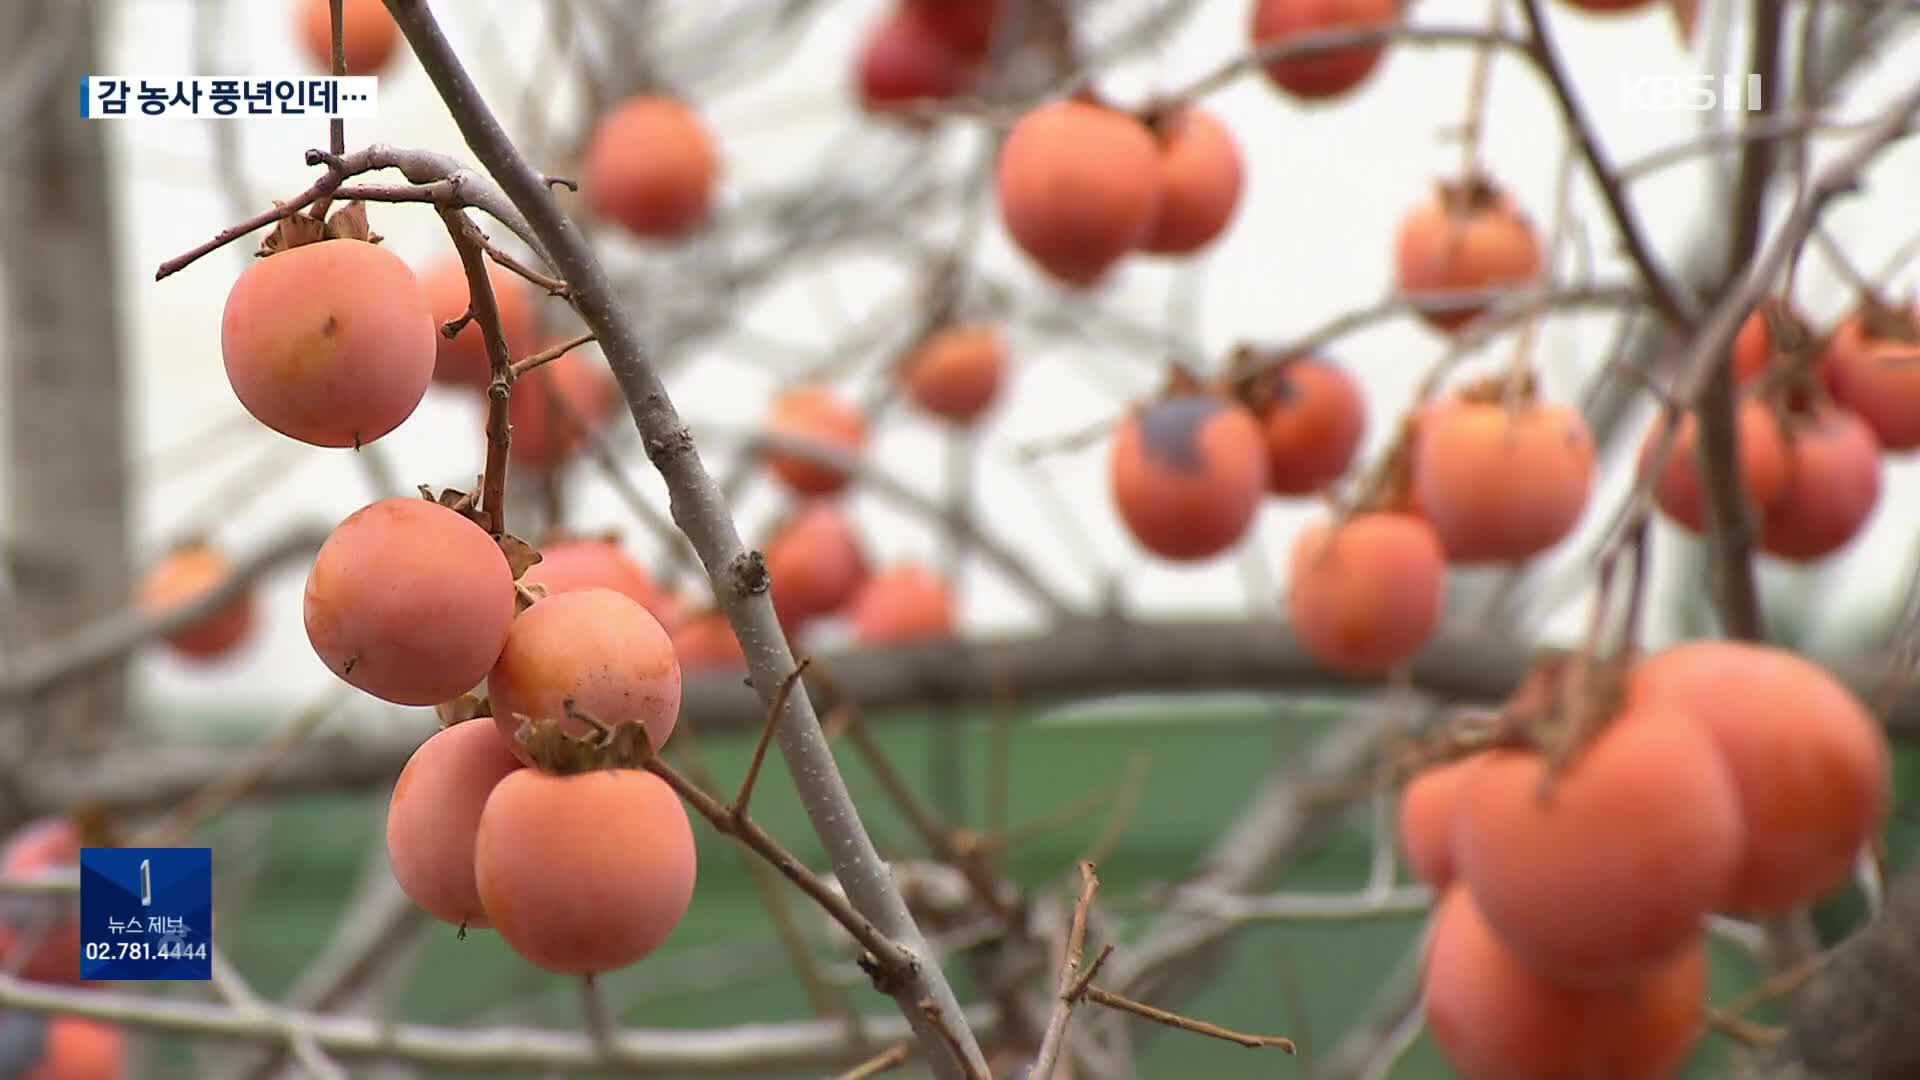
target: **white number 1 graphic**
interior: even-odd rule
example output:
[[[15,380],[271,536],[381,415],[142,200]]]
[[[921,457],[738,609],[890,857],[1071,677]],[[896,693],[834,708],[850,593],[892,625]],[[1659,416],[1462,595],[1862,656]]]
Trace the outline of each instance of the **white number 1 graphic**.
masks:
[[[149,907],[152,901],[151,888],[150,859],[143,859],[140,865],[142,895],[140,904],[144,907]]]

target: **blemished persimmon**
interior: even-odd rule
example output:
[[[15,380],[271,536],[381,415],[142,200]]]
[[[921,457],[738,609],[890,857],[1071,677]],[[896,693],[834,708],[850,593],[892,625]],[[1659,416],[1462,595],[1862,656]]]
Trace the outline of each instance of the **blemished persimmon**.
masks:
[[[617,412],[620,402],[619,387],[602,361],[581,352],[570,352],[515,378],[507,405],[511,430],[510,457],[512,464],[538,472],[549,472],[571,461],[592,434],[605,426]]]
[[[1323,491],[1347,471],[1364,437],[1366,428],[1366,401],[1355,381],[1337,366],[1314,358],[1300,357],[1289,361],[1263,382],[1261,422],[1268,458],[1268,490],[1275,494],[1300,496]]]
[[[1536,281],[1544,269],[1536,228],[1507,192],[1484,178],[1440,184],[1432,196],[1415,206],[1401,221],[1396,234],[1395,267],[1397,288],[1409,299],[1438,299],[1448,293],[1523,287]],[[1419,316],[1429,325],[1448,332],[1464,329],[1485,312],[1483,307],[1422,310]]]
[[[1818,561],[1837,552],[1861,532],[1878,503],[1883,468],[1879,443],[1867,423],[1849,409],[1824,403],[1807,416],[1788,421],[1789,477],[1785,491],[1761,519],[1760,546],[1767,554],[1798,563]]]
[[[1528,964],[1559,982],[1580,986],[1619,985],[1668,960],[1699,937],[1705,916],[1728,901],[1747,841],[1737,786],[1716,742],[1690,715],[1665,702],[1631,701],[1543,792],[1547,760],[1530,749],[1498,748],[1485,751],[1462,785],[1453,849],[1456,871],[1498,936]]]
[[[1421,973],[1426,1030],[1443,1056],[1463,1080],[1541,1080],[1545,1079],[1668,1080],[1686,1061],[1704,1029],[1709,968],[1704,938],[1697,934],[1681,945],[1674,955],[1623,986],[1580,989],[1556,983],[1534,970],[1505,945],[1465,887],[1448,888],[1436,906]]]
[[[707,610],[684,615],[671,626],[670,635],[683,673],[739,670],[745,667],[744,652],[724,613],[717,610]]]
[[[1736,413],[1739,461],[1744,490],[1756,513],[1765,514],[1786,490],[1789,474],[1788,448],[1779,424],[1770,409],[1759,399],[1747,398],[1740,401]],[[1697,418],[1691,411],[1683,417],[1654,490],[1656,504],[1672,521],[1695,534],[1704,530],[1706,517],[1704,490],[1699,477]],[[1666,427],[1664,416],[1656,420],[1641,448],[1639,463],[1642,474],[1651,463],[1651,455]]]
[[[76,1015],[54,1015],[46,1019],[42,1058],[35,1066],[17,1075],[23,1080],[121,1080],[126,1074],[126,1045],[124,1032],[116,1026]]]
[[[951,324],[933,333],[917,347],[901,368],[900,377],[907,395],[920,409],[959,426],[968,426],[978,419],[998,398],[1007,368],[1006,346],[998,328],[989,324]]]
[[[886,645],[953,637],[957,619],[954,597],[945,579],[918,563],[904,563],[884,569],[868,578],[851,601],[850,611],[855,639],[866,644]]]
[[[1259,0],[1253,5],[1251,39],[1255,46],[1277,45],[1288,40],[1344,29],[1362,29],[1391,26],[1402,17],[1398,0]],[[1373,43],[1272,61],[1264,65],[1265,76],[1277,87],[1295,97],[1315,102],[1339,97],[1357,88],[1375,71],[1384,55],[1385,43]]]
[[[381,0],[344,0],[342,7],[342,33],[345,73],[350,76],[373,75],[387,67],[397,53],[402,42],[401,33]],[[300,44],[311,62],[321,71],[332,72],[331,12],[329,0],[301,0],[299,31]]]
[[[690,907],[696,882],[696,848],[687,813],[672,789],[652,773],[634,769],[601,769],[567,776],[522,768],[496,785],[482,813],[476,840],[475,871],[480,897],[497,933],[527,961],[549,972],[579,976],[609,972],[642,960],[666,941]]]
[[[197,542],[178,547],[161,559],[142,581],[137,596],[137,606],[145,612],[156,613],[191,604],[228,581],[233,570],[224,552],[212,544]],[[192,660],[210,660],[228,656],[250,637],[256,624],[256,605],[250,589],[201,620],[167,636],[164,640],[175,653]]]
[[[1803,315],[1783,298],[1773,297],[1762,301],[1741,324],[1731,347],[1731,360],[1736,385],[1744,386],[1757,380],[1774,366],[1776,342],[1772,322],[1783,319],[1787,328],[1797,336],[1810,336],[1811,332]]]
[[[21,894],[0,898],[0,962],[30,981],[80,985],[81,932],[78,902],[71,894],[64,897]],[[43,818],[24,825],[9,838],[0,857],[0,874],[10,878],[30,878],[51,872],[76,872],[85,838],[72,818]]]
[[[1529,401],[1513,409],[1502,403],[1453,398],[1428,406],[1419,417],[1413,468],[1415,498],[1442,541],[1450,561],[1460,564],[1520,561],[1542,553],[1570,535],[1589,501],[1596,453],[1589,428],[1579,411],[1567,405]]]
[[[1701,640],[1670,647],[1637,664],[1628,684],[1633,700],[1659,702],[1702,723],[1717,742],[1739,792],[1747,840],[1728,906],[1734,911],[1765,914],[1784,912],[1814,901],[1846,880],[1859,851],[1885,822],[1890,800],[1890,753],[1883,730],[1851,691],[1818,666],[1782,648],[1745,642]]]
[[[513,573],[500,547],[480,526],[456,511],[424,499],[397,497],[371,503],[344,519],[318,550],[304,589],[304,623],[310,643],[330,671],[358,689],[394,704],[421,706],[446,702],[476,687],[486,677],[505,644],[516,609]]]
[[[1861,416],[1884,450],[1902,452],[1920,447],[1920,311],[1883,311],[1872,314],[1858,312],[1841,321],[1828,340],[1820,360],[1821,372],[1837,403]]]
[[[966,91],[974,79],[975,65],[952,45],[930,16],[915,6],[907,5],[891,10],[869,30],[856,59],[857,94],[864,108],[877,113],[895,112],[914,102],[950,100]]]
[[[437,343],[437,353],[433,381],[445,385],[483,389],[491,379],[491,362],[477,321],[469,321],[452,339],[445,336],[440,327],[467,314],[470,298],[469,284],[460,260],[450,257],[432,265],[420,278],[431,308]],[[533,290],[524,278],[489,261],[487,268],[510,360],[522,359],[535,338],[538,329]]]
[[[1293,630],[1312,657],[1338,672],[1365,675],[1381,674],[1415,655],[1435,633],[1444,605],[1447,571],[1443,549],[1430,524],[1422,517],[1404,513],[1362,512],[1335,526],[1329,522],[1314,523],[1298,534],[1291,552],[1285,607]]]
[[[857,533],[840,508],[826,501],[809,501],[776,528],[764,550],[773,603],[783,625],[792,630],[817,617],[834,614],[850,602],[868,575],[868,563]]]
[[[685,103],[668,96],[644,95],[624,101],[600,120],[593,133],[584,159],[582,188],[595,212],[643,239],[674,239],[704,223],[710,214],[721,165],[711,135],[700,117]]]
[[[1418,879],[1436,890],[1445,890],[1454,878],[1452,848],[1462,783],[1477,758],[1468,757],[1427,767],[1410,778],[1402,790],[1398,807],[1398,824],[1400,844],[1409,866]]]
[[[1197,252],[1217,241],[1229,227],[1240,204],[1245,178],[1245,163],[1234,135],[1213,112],[1192,106],[1175,109],[1152,124],[1158,143],[1162,194],[1155,222],[1141,243],[1141,250],[1156,255],[1185,255]]]
[[[528,568],[520,578],[522,584],[542,584],[549,595],[591,588],[607,588],[626,595],[644,606],[665,626],[675,611],[675,600],[658,587],[651,575],[616,543],[607,539],[579,537],[558,539],[541,546],[541,561]]]
[[[378,245],[355,239],[330,239],[280,250],[254,262],[234,283],[226,301],[221,330],[225,370],[237,398],[257,420],[283,435],[321,447],[361,447],[400,426],[415,410],[433,378],[438,332],[425,292],[404,261]]]
[[[903,0],[902,8],[920,16],[955,49],[965,56],[977,60],[985,56],[991,45],[996,23],[1001,10],[1002,0]]]
[[[591,588],[552,595],[534,602],[514,619],[505,645],[486,680],[496,726],[517,757],[528,759],[517,738],[523,719],[556,721],[568,733],[585,736],[592,730],[583,718],[568,715],[567,703],[604,725],[641,724],[655,749],[663,748],[678,722],[683,678],[671,640],[661,623],[643,605],[612,589]]]
[[[811,384],[794,387],[777,396],[771,406],[767,428],[774,435],[820,443],[848,454],[859,454],[867,439],[866,421],[858,411],[843,402],[829,387]],[[845,471],[795,454],[768,453],[767,462],[774,474],[788,489],[799,495],[826,495],[841,491],[851,479]]]
[[[456,723],[432,735],[416,749],[402,769],[391,794],[385,831],[390,868],[403,892],[430,915],[445,922],[477,929],[490,926],[479,898],[474,871],[474,847],[480,816],[489,794],[501,779],[524,765],[501,740],[494,724],[482,719]]]
[[[1109,463],[1109,478],[1116,509],[1132,536],[1148,551],[1167,560],[1186,562],[1205,560],[1231,548],[1248,533],[1267,487],[1266,449],[1259,425],[1249,409],[1225,397],[1207,393],[1185,393],[1149,401],[1130,414],[1116,431]]]
[[[1161,150],[1150,129],[1134,116],[1096,104],[1068,99],[1041,105],[1018,120],[1002,143],[995,176],[1002,220],[1012,242],[1053,278],[1069,286],[1086,287],[1098,282],[1123,256],[1141,246],[1155,226],[1162,205]]]

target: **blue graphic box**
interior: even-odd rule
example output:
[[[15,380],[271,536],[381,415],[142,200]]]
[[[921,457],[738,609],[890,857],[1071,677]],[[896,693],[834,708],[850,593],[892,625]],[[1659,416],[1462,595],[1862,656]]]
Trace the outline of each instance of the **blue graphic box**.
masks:
[[[80,862],[81,977],[90,981],[211,980],[211,848],[82,848]]]

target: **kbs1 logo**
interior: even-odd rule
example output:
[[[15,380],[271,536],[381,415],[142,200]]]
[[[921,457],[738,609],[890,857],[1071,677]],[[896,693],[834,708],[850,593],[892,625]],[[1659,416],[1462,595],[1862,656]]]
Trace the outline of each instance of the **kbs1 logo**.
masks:
[[[1623,73],[1620,78],[1619,99],[1621,110],[1637,112],[1662,112],[1757,111],[1762,108],[1762,80],[1759,74],[1636,75]]]

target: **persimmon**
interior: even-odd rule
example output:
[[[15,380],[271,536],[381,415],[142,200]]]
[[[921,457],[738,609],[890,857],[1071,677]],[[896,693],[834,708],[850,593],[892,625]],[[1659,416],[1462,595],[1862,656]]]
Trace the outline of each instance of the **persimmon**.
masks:
[[[233,284],[225,304],[221,335],[225,370],[238,400],[257,420],[283,435],[321,447],[360,447],[382,437],[405,421],[423,399],[434,372],[438,333],[426,295],[410,269],[398,256],[373,243],[343,237],[290,247],[256,260]]]
[[[137,606],[144,611],[155,614],[191,604],[228,581],[233,570],[223,550],[209,543],[193,542],[174,549],[155,565],[142,581],[137,596]],[[165,637],[166,644],[181,656],[194,660],[211,660],[229,655],[250,637],[256,625],[256,603],[250,589],[202,619]]]
[[[126,1049],[124,1033],[116,1026],[80,1016],[56,1014],[45,1019],[43,1055],[33,1067],[16,1074],[23,1080],[119,1080],[126,1075]]]
[[[1001,12],[1002,0],[902,0],[902,9],[927,20],[930,27],[945,39],[950,46],[968,58],[977,60],[985,57],[991,45],[996,22]]]
[[[1450,561],[1462,564],[1520,561],[1544,552],[1570,534],[1586,507],[1592,485],[1595,451],[1589,427],[1576,408],[1531,400],[1512,408],[1501,402],[1455,397],[1428,406],[1419,416],[1413,463],[1414,497],[1440,537]]]
[[[460,260],[451,257],[434,264],[420,279],[429,301],[436,333],[437,351],[433,380],[444,385],[484,389],[491,379],[491,361],[477,321],[469,321],[450,339],[439,328],[467,314],[470,301],[469,283]],[[538,332],[533,290],[525,279],[489,260],[487,270],[499,315],[503,337],[513,361],[522,358]]]
[[[480,897],[497,933],[524,959],[549,972],[574,975],[602,974],[632,964],[659,948],[683,919],[693,898],[697,866],[695,842],[685,809],[669,786],[650,772],[634,769],[599,769],[567,776],[524,768],[505,777],[488,797],[476,835],[475,872]]]
[[[480,526],[456,511],[425,499],[397,497],[374,502],[343,519],[321,546],[307,578],[304,595],[304,625],[315,652],[333,673],[364,692],[397,705],[433,705],[458,697],[483,681],[504,647],[516,607],[513,573],[500,547]]]
[[[1783,298],[1774,297],[1761,301],[1742,323],[1731,346],[1731,361],[1736,385],[1744,386],[1757,380],[1775,366],[1776,344],[1773,324],[1777,322],[1797,341],[1779,341],[1778,345],[1790,348],[1800,339],[1811,340],[1811,331],[1803,315]]]
[[[1736,409],[1739,467],[1745,494],[1757,513],[1764,514],[1786,491],[1789,473],[1789,452],[1779,424],[1770,409],[1759,399],[1745,398]],[[1699,474],[1697,416],[1691,412],[1684,415],[1654,489],[1656,505],[1673,521],[1695,534],[1704,530],[1706,517],[1703,486]],[[1638,465],[1643,474],[1650,465],[1652,453],[1667,426],[1664,417],[1657,420],[1642,446]]]
[[[907,396],[921,409],[961,427],[972,424],[992,405],[1000,393],[1007,365],[1005,344],[998,328],[989,324],[952,324],[934,332],[918,345],[899,372]]]
[[[1173,109],[1150,123],[1158,142],[1162,193],[1158,214],[1140,246],[1142,251],[1162,255],[1192,254],[1215,242],[1227,230],[1239,206],[1245,178],[1244,160],[1235,137],[1216,115],[1205,109],[1190,106]]]
[[[1398,0],[1256,0],[1252,14],[1251,41],[1256,47],[1277,45],[1290,40],[1343,29],[1356,30],[1391,26],[1402,17]],[[1265,76],[1277,87],[1295,97],[1317,102],[1335,98],[1354,90],[1374,72],[1384,55],[1385,45],[1381,42],[1274,60],[1264,65]]]
[[[1260,383],[1257,394],[1268,463],[1268,491],[1284,495],[1306,495],[1323,491],[1347,471],[1364,437],[1366,428],[1365,400],[1355,381],[1338,367],[1318,359],[1299,357],[1289,360]]]
[[[975,65],[952,45],[931,16],[913,5],[893,9],[869,30],[856,60],[856,79],[859,98],[865,110],[882,113],[897,111],[916,102],[949,100],[965,92],[974,79]]]
[[[595,212],[641,238],[673,240],[705,222],[710,213],[721,164],[711,136],[700,117],[685,103],[668,96],[644,95],[626,100],[602,118],[594,129],[583,162],[582,188]]]
[[[864,447],[867,435],[865,418],[845,403],[828,386],[803,385],[785,391],[773,401],[767,426],[771,434],[818,443],[847,454],[858,454]],[[790,490],[801,495],[823,495],[836,493],[846,486],[850,478],[843,470],[794,454],[768,453],[767,462],[777,478]]]
[[[604,364],[581,352],[569,352],[514,379],[507,407],[511,430],[510,457],[512,464],[538,472],[548,472],[570,461],[593,434],[605,426],[617,412],[620,401],[619,388]]]
[[[653,747],[663,748],[678,722],[683,678],[670,637],[659,621],[643,606],[624,594],[601,587],[554,594],[535,602],[515,618],[503,649],[485,681],[497,728],[518,757],[529,760],[516,735],[525,720],[552,720],[571,735],[587,735],[591,729],[582,717],[570,714],[569,706],[604,725],[643,724]]]
[[[1666,961],[1698,939],[1705,916],[1728,901],[1747,839],[1736,784],[1714,739],[1685,712],[1663,701],[1630,701],[1548,786],[1546,758],[1531,749],[1497,748],[1484,751],[1462,786],[1453,849],[1456,871],[1498,936],[1528,964],[1566,985],[1620,985]]]
[[[1576,988],[1554,982],[1529,966],[1503,943],[1467,888],[1449,888],[1435,908],[1422,970],[1426,1030],[1443,1056],[1463,1080],[1528,1080],[1588,1078],[1611,1080],[1663,1080],[1676,1074],[1704,1031],[1709,968],[1704,938],[1696,934],[1681,945],[1674,955],[1626,984],[1604,988]]]
[[[1167,560],[1189,562],[1211,558],[1238,543],[1251,527],[1267,484],[1265,448],[1259,425],[1248,409],[1225,397],[1209,393],[1181,393],[1143,403],[1124,420],[1115,434],[1109,465],[1109,479],[1116,508],[1133,537],[1147,550]]]
[[[1293,630],[1312,657],[1338,672],[1365,675],[1381,674],[1418,653],[1437,629],[1444,604],[1447,571],[1443,549],[1429,522],[1416,515],[1386,512],[1361,512],[1340,523],[1318,522],[1299,532],[1291,552],[1285,607]]]
[[[670,634],[677,657],[684,673],[743,669],[746,665],[742,647],[724,613],[715,609],[682,616],[673,626]]]
[[[856,531],[839,508],[823,500],[805,504],[777,527],[765,548],[765,559],[774,605],[782,623],[791,630],[814,618],[837,612],[849,603],[868,575],[868,564]]]
[[[402,769],[391,794],[386,825],[386,839],[390,867],[403,892],[430,915],[445,922],[477,929],[490,926],[479,898],[474,871],[474,844],[481,813],[491,791],[505,776],[524,766],[498,735],[495,725],[481,719],[452,724],[431,736],[416,749]]]
[[[1152,233],[1162,205],[1161,148],[1147,126],[1133,116],[1093,103],[1066,99],[1039,106],[1016,122],[1001,146],[995,175],[1002,221],[1013,243],[1047,273],[1067,286],[1092,286],[1127,253],[1140,247]]]
[[[73,896],[40,896],[23,894],[0,897],[0,962],[24,978],[41,983],[80,984],[81,933],[79,904]],[[84,840],[79,826],[70,818],[43,818],[24,825],[9,838],[0,858],[0,874],[10,878],[31,878],[54,872],[77,872]]]
[[[1820,359],[1821,371],[1837,403],[1861,416],[1884,450],[1900,452],[1920,448],[1920,313],[1871,307],[1842,319],[1827,342]]]
[[[400,32],[381,0],[344,0],[342,7],[342,35],[345,73],[349,76],[373,75],[386,68],[397,53],[402,40]],[[301,0],[299,15],[299,41],[309,59],[322,71],[332,72],[332,42],[330,0]]]
[[[1885,821],[1890,801],[1890,753],[1883,730],[1852,692],[1815,664],[1786,650],[1762,644],[1701,640],[1671,647],[1637,664],[1627,685],[1635,700],[1660,703],[1700,721],[1716,741],[1737,788],[1744,817],[1746,842],[1728,906],[1735,911],[1770,914],[1784,912],[1814,901],[1846,880],[1857,854]]]
[[[852,600],[850,610],[855,638],[865,644],[895,644],[950,637],[954,634],[957,618],[954,598],[945,580],[927,567],[914,563],[903,563],[875,573],[861,587]]]
[[[1454,877],[1452,846],[1463,781],[1476,759],[1470,757],[1426,767],[1410,778],[1402,790],[1398,806],[1398,824],[1400,843],[1409,865],[1417,878],[1437,890],[1446,889]]]
[[[1544,268],[1536,227],[1505,190],[1485,178],[1477,177],[1458,182],[1442,182],[1428,199],[1415,206],[1401,221],[1396,232],[1395,269],[1398,290],[1409,299],[1441,298],[1450,293],[1522,287],[1538,280]],[[1485,312],[1482,306],[1420,311],[1420,317],[1429,325],[1448,332],[1462,330]]]
[[[541,561],[528,568],[519,579],[523,584],[544,586],[548,595],[594,588],[607,588],[623,594],[643,605],[665,625],[674,611],[675,603],[672,597],[660,589],[648,572],[616,543],[608,539],[575,537],[552,540],[540,547]]]
[[[1760,546],[1766,553],[1794,562],[1814,562],[1837,552],[1861,532],[1879,500],[1882,466],[1879,443],[1867,423],[1850,410],[1831,404],[1819,404],[1807,414],[1788,421],[1789,477],[1785,491],[1761,519]]]

